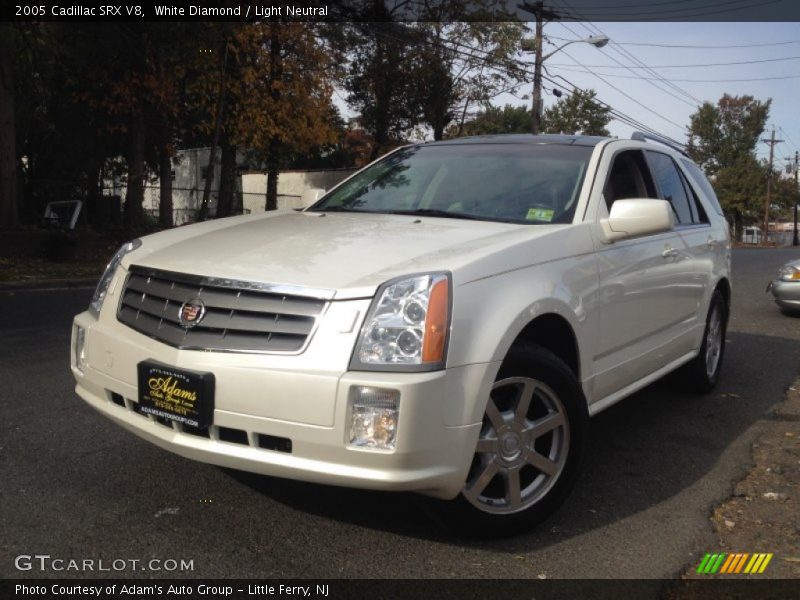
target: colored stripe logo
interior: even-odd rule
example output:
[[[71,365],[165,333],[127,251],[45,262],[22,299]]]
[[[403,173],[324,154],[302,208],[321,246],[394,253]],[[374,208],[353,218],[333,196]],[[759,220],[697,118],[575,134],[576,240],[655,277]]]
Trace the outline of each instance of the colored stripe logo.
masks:
[[[756,553],[752,554],[746,553],[707,553],[699,565],[696,572],[700,574],[759,574],[764,573],[773,556],[773,553]]]

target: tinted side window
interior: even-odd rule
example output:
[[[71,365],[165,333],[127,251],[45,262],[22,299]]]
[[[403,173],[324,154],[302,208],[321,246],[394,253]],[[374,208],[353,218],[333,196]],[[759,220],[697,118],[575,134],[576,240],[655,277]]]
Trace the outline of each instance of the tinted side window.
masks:
[[[714,209],[720,216],[724,215],[714,190],[712,186],[700,168],[694,163],[688,160],[682,160],[684,165],[692,178],[697,184]]]
[[[679,225],[693,224],[693,217],[688,197],[679,173],[671,157],[662,153],[648,151],[647,153],[651,168],[662,198],[670,202],[672,206]]]
[[[682,171],[678,170],[686,191],[692,211],[693,217],[693,222],[697,224],[708,224],[709,220],[705,210],[699,199],[697,194],[692,185]]]
[[[614,201],[622,199],[639,198],[656,198],[655,189],[643,156],[641,152],[637,150],[620,152],[614,158],[603,193],[609,210]]]

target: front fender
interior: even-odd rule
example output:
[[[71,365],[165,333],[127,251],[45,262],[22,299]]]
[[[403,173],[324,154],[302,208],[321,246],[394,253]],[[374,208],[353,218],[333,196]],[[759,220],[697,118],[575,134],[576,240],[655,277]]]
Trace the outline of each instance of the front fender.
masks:
[[[593,355],[592,320],[596,318],[593,306],[597,288],[596,262],[590,254],[550,262],[464,283],[454,289],[453,316],[447,368],[479,363],[493,363],[492,380],[511,346],[525,327],[536,318],[548,314],[554,314],[563,318],[573,330],[579,350],[580,371],[586,379],[592,367],[585,357]],[[484,407],[475,406],[473,418],[479,419]]]

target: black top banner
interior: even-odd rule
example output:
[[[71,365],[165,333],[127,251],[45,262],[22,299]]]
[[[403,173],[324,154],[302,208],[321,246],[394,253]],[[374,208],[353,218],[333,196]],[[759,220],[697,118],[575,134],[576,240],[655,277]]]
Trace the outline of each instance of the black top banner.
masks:
[[[119,21],[211,21],[254,22],[258,21],[381,22],[523,21],[550,20],[604,22],[786,22],[800,21],[800,2],[793,0],[547,0],[389,0],[275,1],[229,0],[207,1],[173,0],[162,3],[138,3],[134,0],[117,3],[112,0],[105,4],[72,0],[2,2],[0,9],[0,21],[12,22],[41,21],[90,22]]]

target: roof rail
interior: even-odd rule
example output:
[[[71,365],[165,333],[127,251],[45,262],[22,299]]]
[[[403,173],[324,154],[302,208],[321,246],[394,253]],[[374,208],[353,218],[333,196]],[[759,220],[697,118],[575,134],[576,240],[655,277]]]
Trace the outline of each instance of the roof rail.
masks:
[[[683,146],[680,145],[675,142],[660,136],[648,133],[638,131],[634,131],[631,136],[631,140],[644,141],[654,141],[662,144],[672,149],[689,158],[691,158]]]

